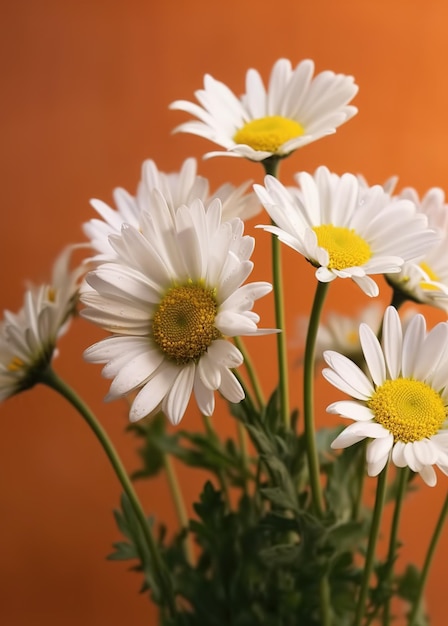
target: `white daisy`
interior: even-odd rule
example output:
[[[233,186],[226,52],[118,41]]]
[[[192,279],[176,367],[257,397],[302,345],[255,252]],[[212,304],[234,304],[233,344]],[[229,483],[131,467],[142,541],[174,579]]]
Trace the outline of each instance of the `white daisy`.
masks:
[[[313,176],[305,172],[295,175],[299,188],[285,188],[275,177],[265,176],[265,186],[254,185],[254,189],[275,224],[261,227],[274,234],[284,243],[303,255],[316,267],[316,278],[322,282],[329,282],[338,277],[353,279],[368,296],[378,296],[378,286],[369,275],[399,272],[404,262],[421,256],[439,239],[438,235],[427,227],[427,217],[416,210],[415,204],[408,200],[391,201],[389,195],[379,186],[364,188],[355,176],[347,173],[340,177],[321,166]]]
[[[380,328],[384,311],[384,307],[377,302],[372,302],[360,310],[357,315],[353,316],[345,315],[333,311],[328,314],[325,323],[320,324],[316,338],[316,343],[315,352],[317,360],[322,360],[324,350],[331,350],[340,352],[358,363],[362,354],[359,338],[359,327],[361,323],[367,324],[377,333]]]
[[[196,117],[200,121],[189,121],[178,126],[175,131],[188,132],[206,138],[227,150],[209,153],[205,156],[225,155],[243,157],[258,162],[272,156],[284,157],[293,151],[328,134],[334,133],[336,128],[357,114],[357,108],[348,104],[359,90],[352,77],[327,71],[319,73],[313,79],[314,63],[310,60],[303,60],[293,70],[289,59],[280,59],[274,64],[266,90],[259,72],[250,68],[246,75],[246,92],[240,99],[224,84],[208,75],[204,76],[204,89],[194,92],[200,105],[184,100],[174,101],[169,108],[185,111]]]
[[[142,173],[135,197],[122,188],[116,188],[113,193],[116,209],[111,208],[103,201],[96,199],[91,200],[91,204],[102,219],[94,218],[83,225],[84,232],[91,242],[92,247],[98,252],[94,260],[105,260],[114,253],[108,241],[109,235],[120,233],[123,222],[139,228],[142,210],[153,211],[155,205],[154,190],[158,190],[164,197],[167,205],[171,211],[198,198],[208,207],[215,198],[221,199],[223,220],[239,217],[244,220],[252,217],[261,211],[261,207],[255,194],[247,192],[251,182],[244,183],[238,187],[228,183],[223,185],[213,193],[209,192],[209,181],[204,177],[197,175],[197,161],[193,158],[186,159],[178,173],[164,173],[159,171],[154,161],[146,159],[142,166]]]
[[[395,175],[390,177],[381,185],[385,193],[392,197],[394,191],[398,182],[398,176]],[[359,174],[357,176],[359,182],[362,187],[369,189],[370,187],[366,179],[363,175]]]
[[[4,318],[0,325],[0,402],[14,394],[31,387],[39,380],[39,374],[48,367],[56,351],[57,340],[68,328],[69,322],[75,311],[79,280],[86,269],[81,265],[74,270],[69,269],[72,251],[79,246],[70,246],[64,249],[54,265],[51,283],[30,287],[25,293],[23,306],[17,314],[6,310],[4,314]]]
[[[103,376],[113,379],[107,399],[114,399],[139,390],[131,406],[130,419],[136,421],[161,409],[174,424],[181,422],[192,392],[202,413],[212,415],[214,408],[214,391],[219,390],[228,401],[239,402],[244,396],[243,389],[230,369],[240,366],[243,358],[239,350],[225,338],[241,335],[255,335],[276,331],[258,330],[259,316],[252,311],[254,301],[271,291],[271,285],[263,281],[243,285],[254,265],[249,259],[254,246],[253,237],[243,236],[244,224],[239,218],[221,223],[221,203],[217,199],[206,209],[199,199],[172,212],[163,207],[164,199],[159,195],[160,211],[144,212],[140,230],[131,225],[123,225],[121,235],[110,236],[110,242],[117,256],[115,262],[101,264],[86,277],[88,285],[80,297],[87,308],[81,312],[84,317],[115,334],[87,349],[84,355],[88,361],[105,364]]]
[[[380,473],[390,457],[397,467],[408,467],[419,474],[430,487],[436,484],[436,476],[433,466],[437,465],[444,473],[448,475],[448,424],[447,415],[448,393],[448,322],[440,323],[427,333],[424,316],[415,314],[404,332],[395,307],[388,307],[384,316],[382,348],[372,328],[363,323],[360,328],[360,339],[369,375],[364,374],[352,361],[337,352],[326,351],[323,356],[329,367],[323,370],[324,377],[333,385],[356,400],[350,401],[337,401],[327,407],[327,411],[354,420],[332,443],[333,449],[344,448],[367,438],[373,440],[368,444],[366,455],[369,475],[374,476]]]
[[[411,188],[404,189],[398,197],[409,199],[415,203],[419,211],[427,216],[429,226],[441,234],[441,240],[429,249],[419,263],[413,262],[405,263],[400,272],[386,277],[388,281],[396,290],[403,293],[405,297],[417,302],[436,306],[448,312],[448,206],[445,202],[445,193],[441,188],[432,188],[420,199],[415,189]]]

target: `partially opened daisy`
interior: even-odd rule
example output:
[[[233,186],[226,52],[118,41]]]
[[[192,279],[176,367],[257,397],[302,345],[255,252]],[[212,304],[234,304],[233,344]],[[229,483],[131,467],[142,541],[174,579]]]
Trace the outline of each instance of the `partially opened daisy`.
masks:
[[[289,60],[280,58],[274,65],[266,89],[260,74],[254,69],[248,69],[246,77],[246,93],[239,98],[224,84],[208,75],[204,76],[204,89],[194,92],[199,104],[183,100],[174,101],[169,108],[185,111],[196,117],[199,121],[188,121],[178,126],[175,131],[188,132],[205,138],[223,147],[226,151],[210,152],[206,156],[228,155],[248,158],[254,161],[261,161],[273,156],[284,157],[293,151],[328,134],[334,133],[336,128],[357,114],[357,108],[348,104],[357,93],[358,88],[351,76],[325,71],[314,76],[314,63],[310,60],[303,60],[293,69]]]
[[[40,375],[50,364],[56,352],[57,340],[67,329],[76,307],[79,281],[85,270],[82,264],[70,270],[70,262],[73,249],[79,246],[70,246],[65,248],[54,264],[51,282],[38,286],[32,286],[25,292],[23,307],[16,313],[6,310],[0,326],[0,402],[8,397],[31,387],[38,382]]]
[[[435,231],[428,228],[426,216],[418,211],[410,200],[391,200],[389,195],[379,186],[365,188],[354,175],[347,173],[340,176],[330,172],[326,167],[319,167],[313,176],[303,171],[295,176],[298,187],[285,187],[275,178],[269,175],[265,177],[265,186],[254,185],[254,189],[275,224],[260,227],[274,234],[284,243],[306,257],[316,268],[316,278],[322,282],[329,282],[337,278],[352,278],[368,296],[378,296],[379,288],[370,275],[399,272],[404,262],[424,255],[440,238]]]
[[[81,312],[84,317],[115,334],[85,350],[85,356],[88,361],[105,364],[103,375],[113,379],[107,399],[116,399],[139,389],[130,409],[130,421],[135,421],[162,409],[172,423],[178,424],[183,416],[193,392],[202,414],[211,415],[214,409],[214,393],[217,389],[230,402],[239,402],[244,396],[243,389],[231,370],[243,363],[242,353],[226,338],[241,335],[255,335],[274,331],[258,330],[259,317],[252,310],[255,301],[271,291],[271,285],[263,281],[243,285],[254,265],[249,259],[254,246],[254,238],[243,235],[243,223],[239,218],[221,222],[221,203],[217,199],[206,209],[199,199],[174,211],[163,210],[163,197],[159,194],[160,210],[144,213],[140,229],[124,224],[121,234],[110,236],[110,242],[117,256],[114,262],[101,264],[87,276],[87,285],[80,298],[87,307]]]
[[[223,185],[213,193],[210,193],[209,181],[204,177],[197,175],[197,162],[193,157],[184,161],[179,172],[164,173],[160,171],[153,160],[145,160],[142,166],[141,180],[138,185],[136,195],[132,195],[122,188],[116,188],[113,193],[116,209],[112,208],[100,199],[91,199],[91,204],[101,219],[93,218],[83,225],[84,232],[97,252],[94,260],[105,260],[114,254],[108,240],[109,235],[120,233],[123,222],[140,229],[142,211],[157,211],[157,203],[154,199],[154,189],[162,194],[170,211],[174,211],[182,205],[188,204],[198,197],[207,208],[215,198],[219,198],[222,204],[222,219],[226,220],[238,217],[244,220],[249,219],[261,211],[260,203],[254,193],[248,191],[251,182],[247,182],[237,187],[229,183]]]
[[[322,360],[325,349],[340,352],[353,360],[357,363],[360,359],[361,349],[358,330],[361,323],[368,324],[376,333],[380,328],[383,316],[384,307],[376,301],[371,302],[356,314],[352,316],[346,315],[333,311],[328,314],[325,323],[320,324],[317,332],[315,352],[317,360]]]
[[[331,351],[326,351],[323,356],[329,367],[323,370],[323,375],[331,384],[355,399],[350,401],[337,401],[327,407],[327,411],[354,420],[332,443],[333,449],[345,448],[365,439],[369,439],[366,455],[369,475],[374,476],[381,472],[390,457],[397,467],[408,467],[419,474],[430,487],[436,484],[435,465],[448,475],[448,423],[447,416],[448,394],[448,324],[444,321],[427,333],[424,316],[418,314],[412,319],[404,332],[395,307],[388,307],[384,317],[382,347],[371,328],[365,324],[360,325],[360,339],[368,372],[368,376],[344,355]]]
[[[405,263],[400,272],[386,277],[392,287],[403,294],[405,298],[421,303],[433,305],[448,312],[448,205],[445,201],[445,193],[441,188],[432,188],[420,199],[415,189],[411,188],[406,188],[399,194],[398,198],[407,198],[414,202],[420,212],[427,216],[429,226],[440,233],[441,237],[440,241],[428,249],[424,257],[415,262]]]

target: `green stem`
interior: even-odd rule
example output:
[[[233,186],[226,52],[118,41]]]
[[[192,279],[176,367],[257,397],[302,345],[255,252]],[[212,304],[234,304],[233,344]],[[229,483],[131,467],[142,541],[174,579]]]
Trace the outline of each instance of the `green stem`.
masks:
[[[374,563],[376,546],[380,528],[387,487],[387,476],[389,463],[388,462],[380,474],[378,478],[375,502],[372,519],[368,544],[361,585],[355,617],[354,626],[361,626],[362,621],[364,616],[365,606],[369,588],[369,583]]]
[[[262,389],[258,379],[257,374],[252,361],[249,354],[246,349],[244,343],[240,337],[234,337],[234,341],[236,346],[242,354],[244,359],[244,364],[256,398],[260,409],[264,408],[265,401]]]
[[[359,520],[361,516],[361,511],[363,502],[362,498],[363,494],[365,478],[366,474],[365,469],[366,443],[365,440],[358,443],[359,449],[359,455],[357,477],[358,475],[358,490],[356,499],[354,504],[353,511],[353,520]]]
[[[411,299],[407,297],[405,293],[393,287],[393,292],[391,300],[391,306],[393,306],[398,310],[403,304],[409,300],[410,301]]]
[[[275,314],[276,327],[282,331],[276,335],[277,346],[280,399],[280,411],[286,428],[290,429],[289,390],[287,355],[285,325],[285,317],[283,288],[281,254],[281,244],[277,237],[273,234],[272,239],[272,264]],[[278,157],[272,157],[262,162],[266,173],[278,178],[278,171],[280,161]]]
[[[422,570],[417,591],[409,618],[408,626],[413,626],[419,611],[425,586],[427,581],[429,571],[436,548],[439,539],[444,525],[445,519],[448,513],[448,495],[447,495],[441,510],[426,556]]]
[[[179,523],[182,529],[188,529],[189,523],[189,519],[175,469],[172,461],[168,454],[163,454],[163,461],[166,473],[175,508]],[[194,565],[194,554],[192,541],[190,533],[185,536],[183,544],[186,558],[190,565]]]
[[[331,598],[329,581],[327,576],[325,576],[320,580],[319,591],[320,595],[321,617],[321,626],[330,626],[332,620],[331,617],[331,613],[330,609],[331,605]]]
[[[159,584],[172,616],[176,616],[176,603],[171,581],[159,552],[150,527],[142,509],[141,505],[131,482],[116,450],[105,431],[93,413],[81,399],[50,367],[40,373],[40,382],[47,385],[62,396],[75,408],[88,424],[96,436],[108,458],[123,489],[127,496],[138,520],[149,551]]]
[[[329,283],[318,282],[308,327],[305,349],[304,362],[304,422],[306,446],[310,480],[311,494],[314,508],[317,514],[321,517],[323,514],[323,499],[320,478],[320,472],[318,454],[316,446],[315,428],[314,421],[314,357],[316,340],[322,308],[328,289]]]
[[[248,481],[247,479],[249,471],[249,461],[247,441],[247,433],[243,425],[240,420],[237,420],[237,431],[239,444],[243,465],[243,473],[244,471],[243,483],[244,493],[247,494],[248,492]]]
[[[389,546],[386,564],[387,562],[386,578],[385,582],[386,586],[390,585],[393,579],[393,572],[397,548],[398,532],[399,525],[402,507],[407,488],[409,472],[408,467],[398,469],[399,474],[398,481],[397,492],[393,517],[391,527],[389,541]],[[389,626],[390,622],[390,595],[387,594],[384,606],[383,615],[383,626]]]

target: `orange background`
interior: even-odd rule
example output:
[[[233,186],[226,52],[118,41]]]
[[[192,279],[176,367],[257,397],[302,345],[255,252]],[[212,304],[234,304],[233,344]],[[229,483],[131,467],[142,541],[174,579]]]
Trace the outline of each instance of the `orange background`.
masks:
[[[295,64],[305,57],[314,58],[317,71],[328,69],[354,75],[361,89],[355,101],[360,113],[334,135],[302,149],[282,164],[281,176],[289,184],[292,172],[324,164],[336,172],[362,172],[372,184],[398,173],[400,186],[413,185],[421,194],[434,185],[448,188],[448,87],[446,73],[448,57],[448,6],[444,0],[360,1],[311,0],[307,2],[249,0],[143,1],[18,0],[2,3],[0,25],[2,95],[0,101],[2,226],[0,230],[1,308],[17,309],[21,304],[25,280],[43,281],[56,255],[66,243],[83,240],[81,224],[94,215],[87,201],[94,196],[111,203],[111,190],[119,184],[134,192],[143,159],[152,157],[163,171],[178,170],[185,157],[197,156],[200,173],[210,178],[213,190],[224,181],[262,180],[262,166],[236,159],[200,160],[203,153],[215,147],[204,140],[186,135],[170,135],[172,128],[189,116],[166,109],[175,98],[192,99],[206,72],[227,83],[237,94],[243,91],[246,68],[257,67],[266,79],[274,61],[284,55]],[[104,561],[119,536],[110,510],[118,504],[120,488],[94,437],[76,413],[48,389],[36,388],[1,405],[0,470],[0,623],[10,626],[85,626],[156,623],[145,596],[137,595],[141,579],[124,565]],[[61,343],[56,369],[85,397],[106,427],[130,471],[138,466],[134,439],[125,433],[126,411],[124,403],[102,404],[109,383],[101,378],[99,368],[83,363],[81,351],[102,335],[100,331],[79,320]],[[435,489],[423,487],[408,500],[404,513],[404,557],[420,563],[447,486],[443,476]],[[311,267],[296,256],[285,252],[287,320],[292,364],[300,353],[294,340],[297,315],[308,313],[315,283]],[[448,540],[446,532],[438,549],[428,588],[428,600],[434,626],[446,624],[446,563]],[[136,485],[146,508],[171,523],[174,515],[163,476],[155,482]],[[368,302],[356,285],[333,284],[326,310],[355,311]],[[266,217],[250,221],[246,229],[257,236],[254,279],[270,280],[269,236],[252,228]],[[272,387],[270,368],[275,342],[269,337],[250,342],[267,393]],[[271,297],[257,305],[264,326],[273,325]],[[319,415],[336,394],[328,385],[320,384]],[[232,432],[232,421],[218,411],[214,423],[222,433]],[[183,484],[190,502],[201,482],[190,478]],[[182,423],[185,428],[198,427],[192,411]],[[386,305],[391,293],[382,281],[380,299]],[[292,403],[299,403],[297,384],[292,384]],[[441,312],[428,311],[431,321],[443,319]]]

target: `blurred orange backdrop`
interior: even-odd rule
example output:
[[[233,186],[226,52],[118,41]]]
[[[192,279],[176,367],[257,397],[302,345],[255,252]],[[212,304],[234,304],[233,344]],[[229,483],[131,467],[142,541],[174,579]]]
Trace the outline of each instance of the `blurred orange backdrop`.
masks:
[[[56,255],[65,244],[83,240],[81,223],[94,216],[87,200],[94,196],[112,203],[111,190],[120,185],[134,193],[144,158],[153,158],[163,171],[178,170],[185,157],[196,156],[200,174],[209,177],[213,190],[226,181],[262,180],[262,166],[237,159],[200,159],[214,145],[193,136],[171,134],[172,128],[189,116],[167,110],[171,100],[192,99],[206,72],[228,84],[237,93],[243,92],[246,69],[257,67],[266,79],[275,59],[286,56],[295,65],[304,58],[314,58],[317,72],[327,69],[354,75],[361,89],[355,101],[360,113],[333,135],[298,151],[283,163],[280,177],[289,184],[294,172],[323,164],[337,172],[362,173],[370,183],[382,182],[392,174],[399,174],[399,188],[412,185],[422,194],[432,185],[448,189],[448,84],[446,76],[448,57],[448,6],[444,0],[359,0],[267,1],[257,0],[124,1],[22,0],[2,2],[0,28],[2,94],[0,104],[2,226],[0,230],[1,308],[18,309],[26,280],[44,281]],[[124,565],[104,561],[114,541],[121,539],[110,511],[118,504],[120,488],[95,438],[74,411],[48,389],[38,388],[8,400],[0,408],[2,435],[0,439],[0,623],[10,626],[96,626],[100,624],[155,624],[155,614],[146,597],[138,594],[141,579]],[[118,448],[130,472],[139,465],[134,439],[124,432],[127,421],[125,404],[102,404],[108,386],[97,367],[83,363],[82,350],[103,335],[79,319],[61,343],[56,368],[93,407]],[[420,563],[447,487],[443,476],[435,489],[421,486],[410,498],[404,511],[404,558]],[[299,378],[296,318],[309,312],[315,283],[312,267],[285,250],[287,323],[292,376]],[[448,543],[446,532],[439,546],[428,588],[429,611],[435,626],[445,625],[446,562]],[[136,484],[146,509],[172,526],[174,515],[163,476],[152,483]],[[354,283],[332,285],[326,310],[356,311],[368,302]],[[260,370],[265,392],[272,391],[273,338],[266,337],[247,343]],[[270,236],[253,228],[264,216],[248,223],[247,232],[256,236],[254,279],[270,280]],[[256,307],[264,326],[273,326],[272,299],[268,297]],[[183,485],[191,504],[204,477],[189,473]],[[219,409],[213,420],[220,433],[231,434],[233,423]],[[319,382],[319,415],[335,395],[328,385]],[[199,426],[192,410],[183,421],[186,428]],[[382,281],[379,300],[386,305],[391,295]],[[294,406],[300,401],[297,383],[290,394]],[[431,323],[444,318],[440,312],[427,311]]]

